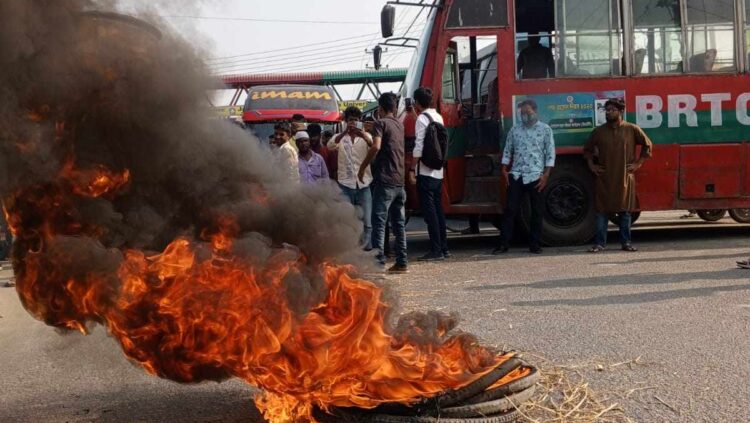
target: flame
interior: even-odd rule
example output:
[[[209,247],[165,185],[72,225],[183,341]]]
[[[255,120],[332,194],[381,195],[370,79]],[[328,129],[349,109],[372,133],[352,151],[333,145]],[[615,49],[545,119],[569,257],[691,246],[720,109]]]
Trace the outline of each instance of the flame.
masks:
[[[4,212],[16,238],[14,254],[19,298],[30,313],[51,325],[88,334],[92,322],[102,323],[119,342],[126,356],[154,375],[186,383],[236,377],[265,390],[255,402],[270,422],[314,421],[312,408],[350,407],[373,408],[386,402],[409,403],[469,384],[511,356],[497,354],[477,344],[473,337],[463,334],[450,336],[450,327],[438,327],[436,340],[421,343],[389,332],[386,320],[390,309],[379,286],[358,277],[354,267],[327,263],[310,263],[301,252],[277,247],[274,254],[262,260],[235,252],[235,242],[240,232],[235,216],[215,215],[197,239],[177,237],[159,254],[130,248],[106,250],[97,240],[107,235],[107,229],[78,220],[77,202],[100,197],[112,200],[125,193],[131,176],[128,170],[113,171],[102,165],[80,167],[70,158],[63,162],[55,180],[22,188],[4,199]],[[295,311],[287,281],[298,279],[323,281],[326,296],[303,312]],[[91,257],[78,257],[66,247],[66,239],[90,237]],[[73,270],[80,260],[102,263],[101,269],[82,274]],[[504,379],[504,383],[527,375],[520,369]],[[261,201],[270,201],[262,189]]]
[[[70,160],[66,162],[61,171],[60,178],[66,180],[72,185],[73,193],[83,196],[95,198],[118,191],[126,185],[130,179],[130,173],[127,168],[120,172],[114,172],[101,165],[97,165],[87,169],[77,169],[73,161]]]
[[[29,251],[17,279],[19,294],[31,313],[43,318],[51,306],[60,312],[53,325],[88,333],[87,321],[101,321],[119,342],[127,356],[152,374],[183,382],[195,382],[207,378],[238,377],[265,390],[256,403],[271,422],[289,422],[304,418],[312,422],[312,405],[326,409],[333,406],[355,406],[369,408],[388,402],[412,402],[473,381],[504,359],[477,345],[471,338],[459,336],[445,338],[441,344],[419,345],[395,338],[385,331],[388,306],[381,298],[382,291],[376,284],[354,277],[355,269],[323,262],[316,270],[328,288],[327,296],[303,316],[292,311],[284,282],[310,270],[304,256],[292,257],[283,249],[263,263],[231,253],[232,220],[226,217],[208,243],[178,237],[162,253],[150,255],[138,250],[125,250],[113,284],[113,275],[86,275],[78,279],[66,279],[57,293],[43,294],[40,288],[64,274],[65,261],[77,258]],[[91,191],[78,191],[73,185],[76,195],[90,195]],[[54,237],[54,232],[46,232],[46,238]],[[63,172],[60,177],[67,178],[70,172]]]
[[[445,324],[421,341],[391,329],[387,321],[391,309],[378,285],[359,277],[356,268],[328,261],[314,262],[293,247],[269,246],[270,256],[256,257],[242,252],[239,217],[217,213],[205,218],[193,237],[183,234],[171,240],[159,253],[106,241],[116,236],[106,224],[84,218],[84,205],[105,205],[117,211],[116,204],[140,175],[114,165],[77,160],[73,147],[78,126],[88,117],[85,113],[66,115],[61,104],[23,109],[24,122],[39,129],[10,140],[21,157],[44,153],[44,159],[58,164],[51,172],[4,195],[2,208],[14,237],[13,257],[18,295],[27,311],[51,326],[89,333],[92,324],[101,323],[121,345],[126,356],[153,375],[187,383],[236,377],[264,390],[255,400],[265,417],[273,423],[313,421],[313,408],[351,407],[372,408],[392,402],[408,404],[469,384],[509,358],[484,347],[468,334],[451,334],[452,325]],[[312,303],[300,306],[289,286],[295,282],[320,283],[322,295]],[[263,184],[248,182],[246,195],[263,209],[276,200]],[[503,379],[504,384],[529,374],[527,369],[518,369]],[[99,68],[109,80],[117,77]]]

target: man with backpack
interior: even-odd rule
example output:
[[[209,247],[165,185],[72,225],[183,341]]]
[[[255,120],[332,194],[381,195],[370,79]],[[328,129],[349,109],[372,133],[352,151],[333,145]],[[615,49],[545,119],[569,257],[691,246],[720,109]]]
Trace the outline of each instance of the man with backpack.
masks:
[[[445,218],[442,206],[442,192],[443,170],[447,148],[447,132],[443,124],[443,117],[431,106],[433,98],[432,90],[422,86],[414,92],[415,110],[419,116],[415,127],[416,139],[413,153],[414,161],[410,170],[409,177],[413,184],[415,177],[421,207],[428,230],[431,247],[430,251],[417,260],[424,261],[440,261],[451,256],[448,248]]]

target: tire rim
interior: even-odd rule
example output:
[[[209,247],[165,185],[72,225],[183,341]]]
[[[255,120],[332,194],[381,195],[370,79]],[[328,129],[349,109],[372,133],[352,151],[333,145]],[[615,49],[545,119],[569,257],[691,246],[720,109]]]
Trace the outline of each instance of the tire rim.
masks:
[[[584,187],[575,181],[561,181],[549,189],[545,200],[547,220],[554,225],[560,227],[571,227],[583,221],[588,211],[587,205],[588,199]]]
[[[750,221],[750,209],[734,209],[733,211],[735,215],[736,215],[743,220]]]

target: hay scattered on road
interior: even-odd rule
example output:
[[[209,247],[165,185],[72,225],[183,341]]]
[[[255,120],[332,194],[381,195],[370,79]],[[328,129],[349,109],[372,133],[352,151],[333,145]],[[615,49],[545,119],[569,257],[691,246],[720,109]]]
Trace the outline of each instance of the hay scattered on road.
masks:
[[[588,383],[579,371],[584,368],[592,368],[592,366],[566,366],[556,365],[543,357],[526,353],[525,357],[539,368],[541,375],[534,397],[519,409],[525,423],[634,423],[631,419],[626,416],[621,406],[609,395],[591,390]],[[639,364],[640,357],[630,362],[617,363],[606,367],[612,368],[626,365]]]

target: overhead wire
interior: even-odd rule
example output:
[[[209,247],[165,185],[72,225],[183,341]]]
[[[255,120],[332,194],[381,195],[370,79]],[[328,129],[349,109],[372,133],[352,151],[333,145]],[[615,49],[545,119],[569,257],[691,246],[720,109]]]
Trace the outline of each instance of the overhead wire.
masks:
[[[245,76],[260,75],[271,73],[293,73],[293,71],[301,71],[306,69],[310,69],[310,65],[309,64],[305,65],[295,66],[274,69],[270,69],[261,71],[256,71],[236,73],[238,75],[240,74]],[[360,61],[358,52],[357,55],[352,57],[354,59],[347,60],[343,60],[332,63],[328,66],[332,66],[356,62]],[[219,76],[227,76],[233,74],[227,74],[225,75],[216,75]],[[315,68],[316,72],[321,70],[319,68]]]
[[[345,38],[323,41],[307,44],[300,45],[263,51],[246,53],[237,55],[220,57],[209,59],[209,61],[214,61],[218,62],[241,57],[245,57],[262,55],[284,51],[297,50],[308,47],[323,46],[327,48],[332,45],[338,44],[340,42],[350,42],[353,40],[371,38],[374,36],[380,35],[380,31],[375,33],[371,33],[355,36],[350,36]]]
[[[323,53],[313,52],[309,52],[298,54],[292,54],[282,59],[273,60],[273,63],[266,63],[266,59],[259,59],[232,64],[212,67],[213,73],[241,73],[254,72],[259,70],[276,69],[283,69],[289,64],[293,64],[297,62],[301,59],[314,59],[319,62],[321,61],[332,60],[351,57],[353,55],[361,55],[356,51],[340,51],[336,52]],[[261,65],[252,66],[259,62],[263,62]],[[414,31],[422,29],[415,28]]]
[[[356,25],[379,25],[379,22],[365,21],[330,21],[308,20],[269,19],[234,17],[221,17],[203,16],[181,15],[161,15],[160,17],[171,19],[184,19],[207,20],[241,21],[247,21],[269,23],[295,23],[318,24],[327,24]]]
[[[252,68],[244,68],[230,72],[230,74],[243,73],[243,74],[252,73],[259,73],[274,72],[274,71],[300,67],[311,69],[319,69],[326,66],[331,66],[340,60],[349,59],[355,57],[359,57],[359,52],[351,52],[347,54],[324,57],[322,59],[328,60],[329,64],[324,65],[316,65],[309,62],[296,65],[292,64],[270,64],[263,66],[259,66]]]
[[[332,47],[330,48],[308,51],[299,54],[295,53],[287,53],[275,56],[252,59],[247,59],[240,61],[218,65],[208,65],[215,70],[219,70],[251,66],[254,64],[268,62],[293,62],[303,58],[314,57],[331,53],[331,50],[336,51],[340,54],[344,52],[344,47]],[[370,44],[366,41],[345,46],[348,54],[349,53],[353,52],[355,48],[358,50],[363,49]]]
[[[260,68],[277,67],[283,67],[286,65],[293,65],[301,60],[306,61],[314,61],[322,65],[326,63],[319,63],[325,61],[353,55],[360,55],[361,53],[356,50],[350,50],[348,51],[334,51],[326,53],[322,52],[312,52],[301,54],[297,54],[281,59],[277,59],[271,60],[263,59],[221,66],[211,67],[211,70],[215,73],[220,73],[235,72],[245,70],[251,70]]]

